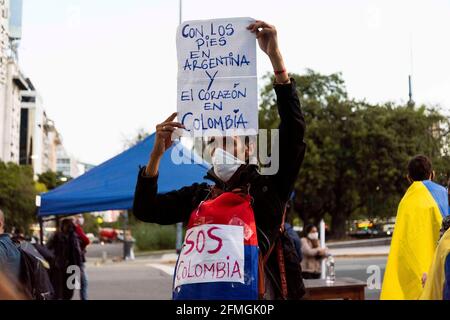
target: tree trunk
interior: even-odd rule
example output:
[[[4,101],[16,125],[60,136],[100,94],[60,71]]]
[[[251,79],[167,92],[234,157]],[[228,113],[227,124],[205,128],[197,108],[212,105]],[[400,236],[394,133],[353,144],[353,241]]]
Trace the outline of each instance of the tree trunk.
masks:
[[[345,237],[346,235],[346,218],[344,214],[336,214],[332,216],[331,225],[331,237],[334,239],[341,239]]]

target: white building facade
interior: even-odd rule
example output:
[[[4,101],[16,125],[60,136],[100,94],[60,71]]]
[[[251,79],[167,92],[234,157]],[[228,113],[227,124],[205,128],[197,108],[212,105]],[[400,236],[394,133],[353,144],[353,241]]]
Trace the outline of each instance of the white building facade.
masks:
[[[53,121],[48,118],[43,106],[43,100],[30,81],[28,79],[30,90],[21,92],[21,117],[20,140],[20,164],[25,165],[32,165],[35,176],[48,171],[57,172],[57,149],[61,142],[59,134],[55,127]]]
[[[18,0],[0,0],[0,161],[19,163],[20,133],[21,97],[20,91],[28,90],[27,83],[18,66],[17,49],[20,38],[21,29],[15,25],[13,34],[10,34],[10,28],[11,16],[16,17],[22,13],[17,11],[21,6],[17,7]],[[12,2],[16,11],[10,11]]]
[[[76,159],[72,156],[68,154],[63,145],[59,145],[57,149],[57,157],[56,170],[57,172],[61,172],[64,176],[74,178],[78,177],[80,175],[78,163]]]

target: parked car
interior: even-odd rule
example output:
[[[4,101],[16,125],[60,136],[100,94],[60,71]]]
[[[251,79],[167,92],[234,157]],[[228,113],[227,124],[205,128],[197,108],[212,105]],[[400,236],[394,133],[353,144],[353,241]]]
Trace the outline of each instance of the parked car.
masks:
[[[381,225],[382,232],[387,236],[391,236],[393,235],[395,223],[385,223]]]
[[[357,221],[349,234],[351,236],[357,238],[368,238],[387,237],[392,236],[394,228],[394,223],[386,222],[375,222],[368,220],[362,221]]]
[[[111,228],[101,228],[99,234],[99,240],[102,242],[111,243],[117,240],[118,236],[118,232],[115,229]]]

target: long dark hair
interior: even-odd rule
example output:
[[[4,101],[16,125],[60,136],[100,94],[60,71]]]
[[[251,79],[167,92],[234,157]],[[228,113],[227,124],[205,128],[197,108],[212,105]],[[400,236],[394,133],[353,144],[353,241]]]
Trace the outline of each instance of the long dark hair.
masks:
[[[61,225],[60,229],[62,233],[66,234],[70,234],[74,232],[75,230],[75,226],[72,220],[73,219],[66,218],[61,221]]]
[[[318,228],[313,224],[307,224],[304,228],[303,232],[303,236],[305,237],[309,236],[308,235],[314,227]]]
[[[304,227],[304,237],[309,240],[312,244],[313,248],[315,248],[319,247],[320,243],[319,240],[312,240],[308,238],[308,235],[314,227],[315,228],[317,229],[317,226],[313,224],[309,224]]]

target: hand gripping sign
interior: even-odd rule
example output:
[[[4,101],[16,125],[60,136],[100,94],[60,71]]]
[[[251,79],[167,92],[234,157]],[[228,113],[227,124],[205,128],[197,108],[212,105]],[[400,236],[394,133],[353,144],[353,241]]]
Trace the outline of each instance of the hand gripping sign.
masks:
[[[186,127],[185,135],[208,136],[221,134],[230,135],[255,135],[258,127],[257,85],[256,62],[256,42],[255,35],[245,28],[255,20],[250,18],[231,18],[223,19],[188,21],[183,23],[178,27],[177,36],[178,76],[177,102],[178,118]]]
[[[173,299],[258,299],[258,246],[254,216],[250,201],[250,196],[242,196],[230,192],[226,192],[214,199],[207,200],[201,203],[197,209],[192,212],[186,233],[185,240],[176,265],[174,274]]]

